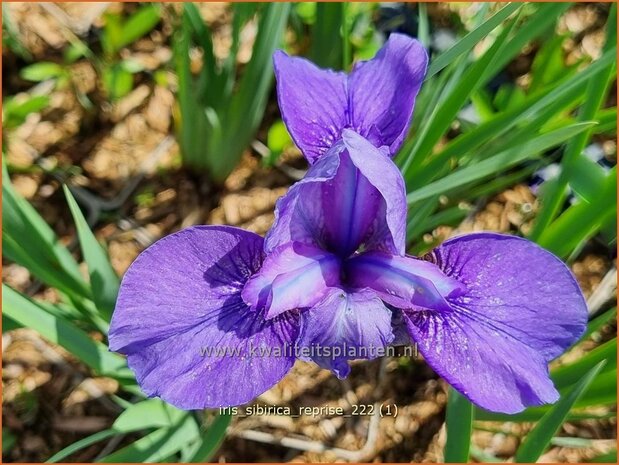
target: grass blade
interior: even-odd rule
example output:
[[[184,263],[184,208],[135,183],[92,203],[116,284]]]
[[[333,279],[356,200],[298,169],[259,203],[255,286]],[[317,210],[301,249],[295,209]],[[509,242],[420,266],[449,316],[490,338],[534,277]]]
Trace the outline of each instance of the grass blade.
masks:
[[[469,33],[448,50],[443,53],[436,58],[429,67],[426,77],[427,80],[452,63],[456,59],[462,55],[469,52],[486,36],[500,25],[512,14],[521,8],[522,4],[514,2],[508,4],[486,21],[475,29]]]
[[[347,4],[340,2],[328,3],[318,2],[316,5],[316,18],[311,33],[311,43],[309,56],[316,65],[323,68],[342,69],[344,57],[344,44],[340,29],[344,26],[344,10]]]
[[[96,239],[71,193],[68,187],[65,184],[63,187],[66,198],[75,223],[83,256],[88,267],[94,302],[106,321],[110,320],[115,304],[119,286],[119,280],[110,262],[107,254]]]
[[[447,436],[444,453],[444,459],[445,463],[467,463],[469,458],[473,417],[473,406],[468,400],[452,388],[449,389],[446,417]]]
[[[501,70],[512,60],[517,56],[526,45],[540,36],[546,31],[553,27],[558,19],[572,4],[568,2],[559,2],[555,3],[540,4],[536,5],[537,9],[527,20],[527,21],[510,39],[502,51],[499,57],[489,66],[488,73],[493,76]]]
[[[226,432],[231,420],[231,415],[218,415],[204,433],[204,436],[199,447],[188,461],[188,463],[202,463],[210,461],[223,441]]]
[[[197,100],[207,102],[207,97],[212,96],[214,97],[223,93],[223,87],[217,79],[217,69],[212,40],[210,32],[207,27],[196,6],[192,2],[184,3],[183,11],[183,15],[195,34],[204,54],[202,72],[203,79],[198,87],[199,94]],[[208,101],[213,106],[215,106],[214,102]],[[209,89],[211,92],[207,93],[205,89]]]
[[[119,433],[125,433],[152,428],[172,427],[182,420],[186,413],[170,405],[159,399],[147,399],[132,405],[125,410],[117,417],[112,426],[113,430]]]
[[[557,389],[562,389],[571,386],[584,376],[588,369],[602,361],[606,363],[603,372],[616,369],[617,365],[616,352],[617,354],[617,339],[615,338],[589,352],[575,362],[568,365],[564,365],[552,370],[551,377]]]
[[[590,460],[591,463],[617,463],[617,451],[616,449],[604,454],[600,455]]]
[[[535,407],[529,408],[519,414],[511,415],[491,412],[478,408],[475,409],[475,421],[482,421],[515,422],[534,422],[538,421],[550,410],[549,406],[543,407]],[[596,420],[602,420],[615,418],[618,416],[615,412],[600,414],[596,413],[578,412],[574,411],[569,413],[566,420],[571,421]]]
[[[84,332],[72,323],[48,313],[34,301],[16,291],[3,283],[2,290],[3,313],[22,326],[36,330],[44,337],[51,342],[62,346],[99,374],[116,378],[124,378],[133,379],[133,373],[127,368],[125,359],[119,355],[109,352],[105,345],[92,339]]]
[[[428,15],[427,10],[427,5],[424,3],[420,3],[417,5],[418,13],[418,38],[419,40],[425,48],[429,48],[430,44],[429,25]],[[456,45],[446,52],[452,51],[454,47],[458,46],[460,42],[459,41]]]
[[[509,24],[486,53],[469,67],[460,80],[435,110],[430,115],[427,122],[416,136],[416,141],[402,168],[405,177],[408,181],[410,177],[410,166],[413,160],[423,161],[431,153],[435,145],[448,129],[460,109],[475,91],[481,87],[491,76],[486,72],[491,63],[497,58],[508,38],[512,29],[516,23],[516,18]]]
[[[529,237],[535,241],[556,216],[565,199],[565,188],[572,177],[579,172],[575,167],[577,159],[583,156],[582,153],[592,136],[593,128],[579,134],[570,140],[561,161],[562,169],[558,179],[556,188],[548,191],[549,195],[545,195],[542,199],[542,210],[537,214],[535,225]],[[615,67],[612,63],[591,78],[588,84],[585,96],[584,104],[578,115],[578,121],[590,121],[595,117],[603,102],[612,81],[612,76],[616,74]]]
[[[599,186],[605,184],[607,173],[603,167],[583,154],[575,158],[569,169],[569,185],[578,196],[582,200],[590,202],[596,195],[599,190]]]
[[[30,203],[21,197],[13,190],[6,166],[3,160],[2,212],[3,236],[2,234],[3,255],[10,260],[28,268],[33,275],[45,283],[60,290],[65,293],[91,299],[90,289],[82,277],[77,263],[66,247],[61,244],[56,235]]]
[[[475,181],[479,181],[498,172],[502,172],[524,161],[534,157],[550,148],[561,144],[577,133],[585,130],[595,123],[578,123],[538,136],[522,146],[515,146],[492,157],[470,166],[463,168],[428,185],[413,191],[406,196],[409,204],[437,195],[442,195],[454,189]]]
[[[601,329],[605,325],[616,319],[617,315],[617,308],[613,307],[589,322],[585,334],[581,338],[579,342],[586,340],[595,332]]]
[[[526,437],[523,443],[516,452],[515,461],[518,463],[535,463],[544,451],[560,427],[565,421],[572,407],[588,388],[593,380],[603,367],[605,362],[600,362],[586,374],[568,395],[560,399],[542,418],[533,429]]]
[[[142,6],[122,24],[118,40],[115,44],[114,54],[122,48],[134,42],[148,33],[160,22],[160,5],[154,3]]]
[[[590,367],[603,361],[606,363],[603,372],[609,371],[617,368],[617,339],[615,338],[596,348],[575,362],[568,365],[564,365],[552,370],[550,376],[556,387],[560,390],[565,389],[573,385],[586,374]]]
[[[182,17],[180,28],[176,32],[177,36],[173,47],[175,67],[178,80],[178,111],[175,116],[175,124],[184,164],[191,168],[197,168],[201,166],[201,157],[208,156],[204,152],[211,131],[204,111],[196,97],[196,92],[190,67],[191,20],[186,7]],[[210,65],[206,61],[205,66]]]
[[[46,461],[46,463],[55,463],[59,462],[73,454],[100,441],[104,440],[119,434],[119,433],[110,428],[93,434],[77,441],[71,444],[55,454]]]
[[[575,408],[589,408],[597,406],[612,405],[617,405],[617,370],[615,368],[611,370],[602,370],[603,372],[599,374],[589,388],[580,398],[575,404]]]
[[[211,172],[215,181],[222,182],[237,164],[242,152],[249,144],[263,116],[269,90],[273,81],[272,56],[275,49],[281,42],[290,7],[290,3],[272,3],[265,6],[259,25],[259,29],[251,59],[245,70],[239,83],[238,92],[234,95],[229,103],[228,111],[222,119],[223,139],[221,151],[211,154]]]
[[[602,225],[616,216],[616,196],[617,188],[616,167],[610,171],[605,183],[601,186],[597,195],[589,202],[581,201],[571,206],[558,218],[551,225],[544,229],[537,241],[542,247],[546,248],[560,257],[566,257],[578,249],[584,242],[598,231]]]
[[[492,119],[450,141],[442,151],[434,155],[427,160],[413,160],[407,180],[417,186],[422,185],[434,179],[441,173],[452,158],[461,158],[469,154],[477,154],[484,144],[495,144],[492,148],[496,152],[515,144],[512,141],[517,141],[515,145],[521,144],[524,137],[536,134],[545,123],[565,111],[569,111],[584,98],[582,94],[582,86],[588,82],[594,82],[598,73],[606,67],[612,64],[615,59],[615,50],[611,50],[605,54],[598,60],[581,72],[568,76],[562,81],[556,83],[552,86],[530,96],[525,101],[511,109],[498,114]]]
[[[172,427],[158,429],[139,439],[133,443],[101,459],[100,462],[107,463],[142,463],[163,461],[179,451],[186,445],[196,440],[199,435],[199,428],[193,416],[184,411],[182,420]]]

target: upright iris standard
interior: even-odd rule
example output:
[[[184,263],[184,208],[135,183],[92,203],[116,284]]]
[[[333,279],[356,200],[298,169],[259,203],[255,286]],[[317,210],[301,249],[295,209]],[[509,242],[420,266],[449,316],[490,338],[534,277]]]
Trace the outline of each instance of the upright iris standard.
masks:
[[[284,347],[306,348],[302,355],[342,377],[349,373],[348,359],[357,358],[363,347],[378,348],[415,341],[427,362],[462,394],[481,407],[498,412],[515,413],[529,406],[557,401],[558,395],[548,375],[547,363],[573,344],[584,331],[587,315],[585,301],[569,269],[558,258],[525,239],[491,233],[471,234],[450,239],[422,259],[405,255],[406,195],[402,176],[391,159],[405,139],[427,63],[426,53],[417,41],[394,33],[372,61],[358,63],[350,75],[319,69],[308,61],[276,52],[274,59],[280,109],[291,135],[311,165],[307,175],[277,202],[274,224],[265,239],[234,227],[202,226],[185,229],[153,244],[137,258],[124,277],[110,331],[110,349],[125,353],[142,389],[149,395],[158,396],[180,408],[191,409],[237,405],[248,402],[280,380],[292,367],[296,356]],[[341,348],[326,355],[316,347]],[[260,348],[282,348],[278,353],[254,350]]]

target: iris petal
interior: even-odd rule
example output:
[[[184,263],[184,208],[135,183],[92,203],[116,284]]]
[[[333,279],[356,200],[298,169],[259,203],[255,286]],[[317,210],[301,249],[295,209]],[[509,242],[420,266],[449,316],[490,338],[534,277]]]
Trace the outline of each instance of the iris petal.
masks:
[[[403,312],[408,329],[420,352],[431,367],[457,390],[478,406],[491,411],[511,414],[519,412],[530,406],[536,406],[555,402],[559,396],[549,377],[547,363],[540,354],[507,333],[496,331],[485,317],[456,310],[452,313],[436,313],[428,311]]]
[[[350,130],[345,130],[342,135],[343,139],[310,168],[305,178],[293,186],[277,203],[274,223],[265,240],[267,253],[282,244],[293,241],[311,244],[328,250],[342,257],[346,257],[362,245],[367,249],[382,250],[396,254],[402,254],[404,250],[406,207],[404,183],[400,172],[390,159],[362,137]]]
[[[397,152],[407,134],[411,120],[416,97],[419,91],[426,72],[428,57],[421,43],[404,35],[395,33],[390,35],[388,40],[372,60],[357,63],[348,79],[349,107],[350,126],[378,146],[387,145],[391,156]]]
[[[403,178],[400,171],[392,161],[365,139],[352,130],[344,130],[342,134],[344,144],[351,159],[361,174],[380,194],[384,200],[384,211],[380,211],[373,226],[372,234],[365,238],[365,249],[370,250],[380,250],[399,255],[403,255],[405,250],[406,220],[407,207],[406,200],[406,190]],[[364,207],[359,207],[361,211],[357,210],[357,214],[363,214]]]
[[[434,260],[444,273],[466,285],[466,292],[447,298],[451,311],[405,311],[404,315],[411,335],[429,364],[452,385],[479,406],[496,412],[515,413],[527,407],[556,401],[558,395],[548,375],[547,363],[575,342],[583,334],[587,319],[586,305],[581,292],[571,272],[558,258],[531,242],[520,238],[489,233],[478,233],[455,238],[445,242],[433,252]]]
[[[394,155],[401,145],[409,127],[416,97],[423,81],[427,65],[427,55],[419,41],[400,34],[392,34],[373,60],[357,63],[349,76],[341,72],[320,69],[306,59],[288,56],[280,50],[273,55],[279,105],[283,119],[293,139],[310,163],[314,163],[340,139],[342,131],[347,128],[354,130],[390,155]]]
[[[310,163],[314,162],[340,139],[341,130],[347,125],[347,106],[346,77],[344,73],[321,69],[306,59],[287,56],[283,51],[276,51],[274,55],[274,67],[277,84],[277,91],[279,106],[283,119],[294,141]]]
[[[130,368],[134,371],[141,388],[150,396],[157,396],[179,408],[192,409],[237,405],[250,401],[280,380],[294,364],[294,357],[259,357],[252,353],[258,347],[277,347],[283,352],[288,344],[294,343],[298,334],[298,323],[294,314],[266,321],[261,313],[250,311],[241,298],[241,290],[247,279],[259,269],[263,259],[261,236],[232,227],[199,226],[189,228],[161,239],[143,252],[134,262],[124,276],[110,328],[109,339],[110,349],[127,355]]]
[[[391,324],[391,312],[371,290],[361,290],[354,292],[347,292],[341,289],[332,289],[326,297],[317,305],[301,314],[301,332],[297,343],[300,348],[306,347],[310,354],[308,358],[324,368],[330,369],[340,378],[346,377],[351,371],[347,360],[361,358],[371,359],[383,355],[379,352],[394,340]]]
[[[314,246],[293,242],[281,246],[273,250],[266,258],[261,269],[246,284],[242,292],[243,299],[252,309],[266,310],[266,318],[272,318],[288,310],[310,307],[322,300],[329,288],[340,284],[340,260],[332,254]]]
[[[435,264],[411,257],[394,256],[383,252],[368,252],[355,256],[347,261],[345,267],[345,274],[349,285],[359,288],[371,288],[386,302],[398,308],[407,309],[415,306],[440,310],[450,310],[449,303],[444,299],[448,296],[453,296],[464,291],[464,286],[456,280],[444,274]]]
[[[376,223],[376,217],[385,217],[385,211],[383,198],[378,190],[361,172],[353,162],[349,151],[344,151],[340,156],[340,165],[334,178],[323,185],[320,193],[324,219],[323,240],[326,248],[339,252],[339,255],[346,257],[356,250],[364,241],[369,234],[371,235]],[[305,204],[312,202],[313,198],[309,197],[301,201]]]

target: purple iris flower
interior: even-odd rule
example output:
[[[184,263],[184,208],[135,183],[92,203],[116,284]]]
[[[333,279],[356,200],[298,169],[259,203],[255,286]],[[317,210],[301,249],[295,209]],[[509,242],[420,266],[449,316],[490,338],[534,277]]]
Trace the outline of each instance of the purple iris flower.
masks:
[[[282,51],[275,51],[274,61],[279,106],[285,123],[294,141],[311,164],[340,140],[343,129],[351,129],[391,156],[395,154],[402,144],[408,132],[416,97],[425,76],[428,60],[426,51],[418,41],[401,34],[392,34],[386,43],[378,52],[374,59],[357,63],[350,74],[320,69],[306,59],[288,56]]]
[[[405,254],[406,199],[402,175],[390,158],[401,144],[410,123],[414,102],[425,72],[427,57],[419,42],[394,34],[373,60],[358,64],[350,75],[318,69],[308,61],[276,53],[275,61],[278,95],[283,118],[293,138],[311,163],[308,174],[277,202],[274,225],[265,238],[230,226],[201,226],[189,228],[162,239],[143,252],[124,275],[109,334],[110,349],[125,353],[142,389],[184,410],[245,404],[279,381],[291,368],[296,358],[311,360],[344,378],[350,371],[348,360],[381,356],[381,348],[413,340],[428,363],[453,386],[474,403],[489,410],[510,413],[557,400],[558,394],[548,375],[548,363],[576,341],[585,329],[587,313],[582,293],[569,269],[556,257],[525,239],[491,233],[470,234],[448,240],[422,260]]]

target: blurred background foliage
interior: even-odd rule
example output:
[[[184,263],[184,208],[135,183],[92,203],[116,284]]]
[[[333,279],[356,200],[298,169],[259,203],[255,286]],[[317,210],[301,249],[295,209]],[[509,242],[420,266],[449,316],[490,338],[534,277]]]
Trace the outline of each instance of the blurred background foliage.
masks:
[[[3,145],[3,323],[4,367],[3,455],[6,461],[203,462],[220,457],[228,461],[301,458],[305,460],[464,461],[616,461],[616,4],[524,3],[391,4],[302,2],[293,4],[148,4],[3,4]],[[584,338],[551,366],[551,374],[562,396],[558,403],[510,416],[481,411],[437,381],[421,361],[405,359],[359,363],[345,388],[357,401],[380,402],[388,398],[402,406],[402,417],[367,423],[364,418],[344,427],[338,419],[320,418],[313,424],[268,424],[271,433],[251,431],[256,425],[213,412],[182,412],[156,399],[145,399],[122,356],[108,352],[105,339],[121,275],[140,250],[167,233],[197,223],[228,223],[264,233],[271,223],[273,203],[307,168],[280,119],[273,87],[271,56],[276,47],[312,60],[321,66],[348,71],[355,60],[370,59],[394,30],[419,38],[431,53],[430,67],[417,102],[411,133],[396,159],[407,183],[409,253],[422,254],[457,232],[486,229],[523,235],[569,262],[589,300],[590,322]],[[281,404],[326,403],[335,390],[340,403],[350,406],[337,379],[324,380],[316,368],[300,367],[281,383],[295,395],[278,386],[260,401]],[[306,436],[291,447],[277,446],[279,436]],[[303,386],[313,386],[313,394],[304,394]]]

